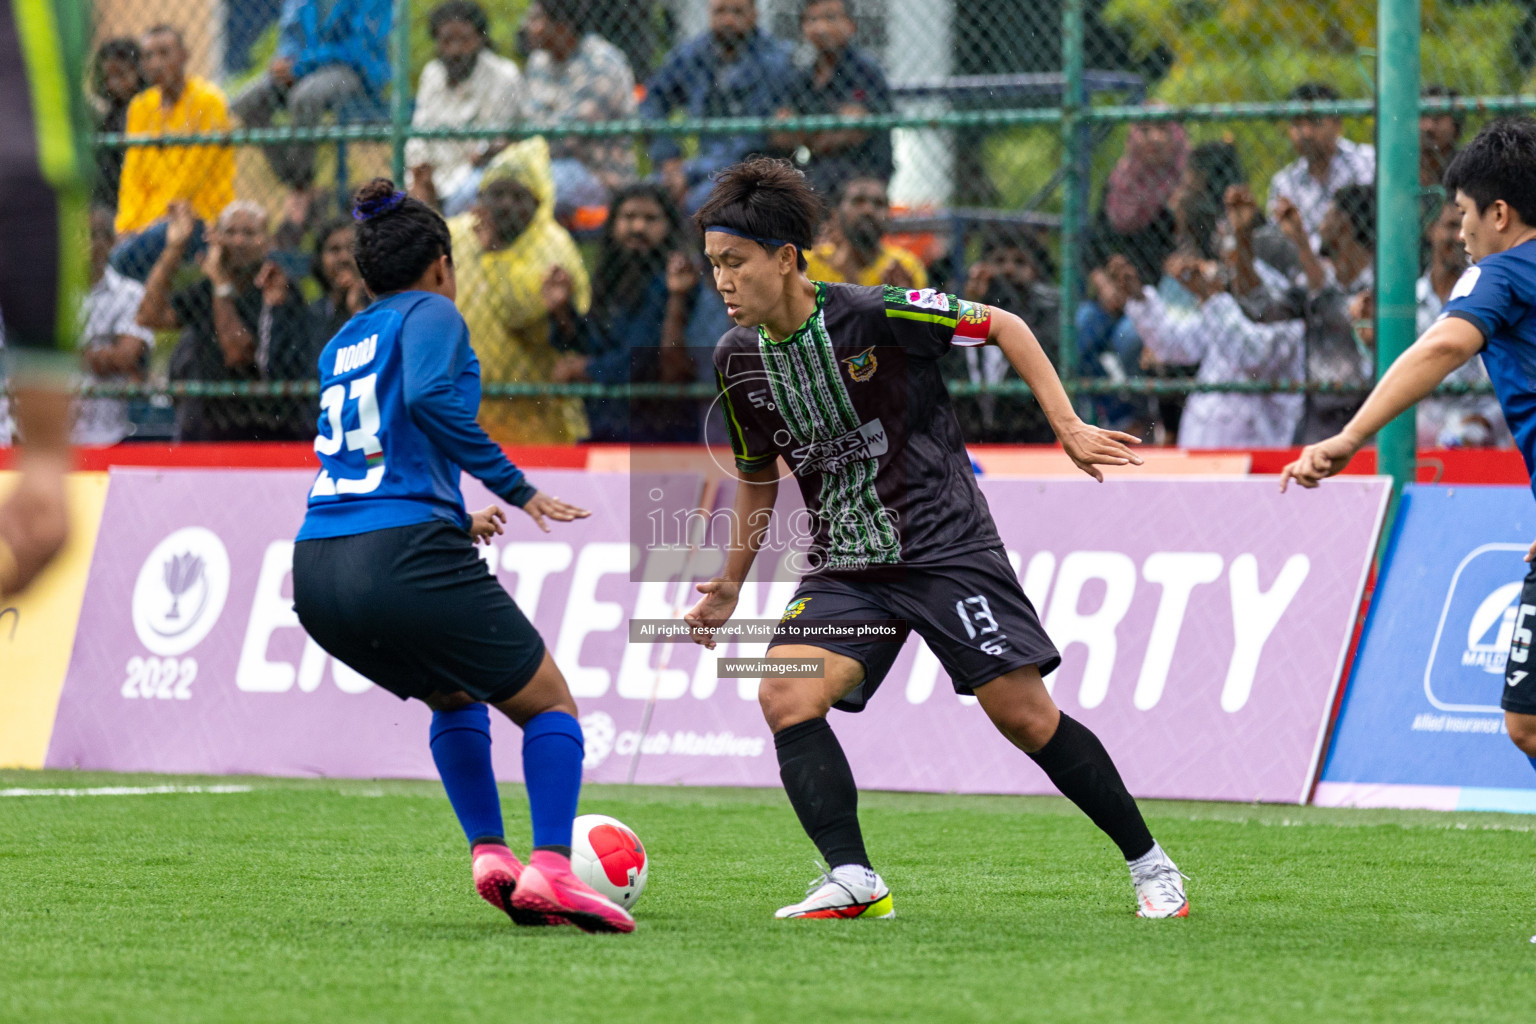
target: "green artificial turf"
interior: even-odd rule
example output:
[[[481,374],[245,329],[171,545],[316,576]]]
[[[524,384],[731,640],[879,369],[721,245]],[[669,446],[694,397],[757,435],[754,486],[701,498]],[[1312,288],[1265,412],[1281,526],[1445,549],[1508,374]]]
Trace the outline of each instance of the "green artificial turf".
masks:
[[[861,810],[871,853],[895,895],[897,920],[776,922],[771,913],[811,880],[813,850],[778,791],[588,787],[582,809],[616,815],[639,832],[653,861],[633,936],[589,936],[572,929],[518,929],[473,894],[466,851],[440,787],[427,783],[111,776],[61,772],[0,772],[0,789],[117,785],[249,784],[251,793],[0,798],[0,1021],[316,1021],[611,1022],[937,1020],[1139,1021],[1532,1021],[1536,973],[1536,837],[1530,817],[1156,802],[1144,806],[1155,834],[1192,878],[1189,920],[1136,920],[1125,866],[1109,843],[1064,800],[865,793]],[[512,836],[527,835],[521,788],[506,786],[503,799]]]

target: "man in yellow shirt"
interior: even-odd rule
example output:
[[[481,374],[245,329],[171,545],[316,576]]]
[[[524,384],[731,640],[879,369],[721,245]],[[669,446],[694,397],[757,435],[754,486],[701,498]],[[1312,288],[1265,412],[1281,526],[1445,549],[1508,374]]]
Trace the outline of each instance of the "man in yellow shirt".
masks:
[[[135,146],[127,149],[122,174],[116,228],[122,238],[112,256],[112,267],[122,274],[144,281],[165,245],[167,208],[172,201],[187,200],[201,221],[213,222],[234,198],[235,159],[233,149],[227,146]],[[180,32],[172,26],[158,25],[144,35],[142,50],[143,69],[152,86],[134,98],[127,111],[126,132],[131,135],[161,135],[227,131],[230,126],[225,97],[216,86],[199,77],[186,75],[187,51]],[[188,253],[194,257],[203,247],[201,224]]]
[[[921,290],[929,285],[927,272],[919,256],[905,249],[883,241],[889,225],[890,207],[886,183],[879,178],[860,176],[846,180],[823,241],[807,254],[807,275],[813,280],[835,283],[852,283],[865,286],[882,284]]]
[[[485,384],[509,382],[550,382],[559,353],[550,343],[547,311],[540,294],[551,274],[570,289],[572,307],[580,315],[591,307],[591,282],[573,238],[554,219],[555,191],[547,142],[537,135],[506,147],[487,167],[474,208],[449,220],[458,291],[457,305],[466,320]],[[501,444],[568,444],[584,439],[590,431],[580,397],[485,397],[478,419],[491,438]]]

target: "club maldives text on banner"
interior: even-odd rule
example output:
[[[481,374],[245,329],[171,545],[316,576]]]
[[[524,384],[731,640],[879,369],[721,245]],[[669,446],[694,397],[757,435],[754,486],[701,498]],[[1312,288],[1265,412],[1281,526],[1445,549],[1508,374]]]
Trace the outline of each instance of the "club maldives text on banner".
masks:
[[[72,473],[67,485],[70,508],[70,536],[62,554],[26,592],[11,599],[0,599],[0,768],[42,768],[67,669],[108,484],[106,473]],[[17,473],[0,472],[0,501],[15,484]]]
[[[1015,567],[1065,658],[1049,682],[1060,705],[1103,736],[1133,791],[1146,796],[1299,802],[1308,790],[1387,494],[1381,478],[1353,478],[1282,499],[1271,480],[1133,481],[990,480],[982,484]],[[306,472],[115,472],[98,556],[93,566],[75,652],[48,758],[50,766],[144,771],[432,777],[425,707],[395,699],[329,659],[299,628],[291,608],[291,545],[311,478]],[[534,479],[543,489],[593,510],[593,517],[540,533],[514,510],[507,534],[483,552],[547,641],[581,708],[590,781],[776,786],[778,765],[756,701],[757,680],[717,678],[718,658],[761,655],[762,645],[724,644],[712,653],[690,644],[628,643],[627,619],[671,618],[695,600],[691,582],[709,578],[718,562],[709,545],[687,550],[685,520],[704,490],[702,477],[676,474],[659,486],[632,487],[624,475],[540,469]],[[1001,793],[1052,793],[1048,779],[995,732],[973,698],[957,698],[931,652],[913,637],[866,713],[833,716],[861,784],[870,788]],[[770,551],[743,588],[737,617],[778,619],[795,589],[787,558]],[[499,722],[494,757],[501,778],[520,777],[516,728]],[[470,508],[493,500],[475,484],[465,483]],[[653,572],[633,579],[632,565],[646,558]],[[665,494],[664,507],[635,507]],[[643,737],[646,703],[656,704]]]
[[[1409,486],[1406,490],[1315,802],[1331,806],[1383,806],[1536,812],[1536,772],[1508,738],[1500,705],[1507,656],[1520,605],[1520,589],[1529,567],[1523,559],[1536,533],[1536,510],[1528,488],[1508,486]]]

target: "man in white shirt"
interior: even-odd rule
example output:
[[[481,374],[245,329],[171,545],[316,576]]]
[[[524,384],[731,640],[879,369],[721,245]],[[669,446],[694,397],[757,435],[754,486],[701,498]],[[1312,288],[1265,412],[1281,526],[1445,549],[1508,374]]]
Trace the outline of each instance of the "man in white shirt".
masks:
[[[90,216],[91,287],[82,304],[80,346],[84,378],[87,383],[122,383],[143,381],[154,339],[153,333],[136,322],[136,314],[144,295],[144,285],[115,271],[107,264],[115,239],[113,210],[95,206]],[[89,398],[79,402],[73,436],[76,445],[104,446],[119,443],[132,432],[126,400],[110,398]]]
[[[437,56],[424,67],[419,81],[413,121],[414,128],[493,127],[512,125],[525,117],[525,86],[517,64],[489,50],[488,19],[484,9],[473,0],[446,0],[431,11],[430,26]],[[433,206],[441,202],[444,215],[453,216],[474,201],[484,166],[503,145],[492,139],[412,139],[406,145],[406,163],[410,170],[410,193]]]
[[[1280,199],[1287,199],[1298,209],[1315,251],[1320,245],[1320,228],[1334,194],[1346,185],[1374,185],[1375,153],[1373,146],[1354,143],[1342,137],[1342,118],[1333,115],[1293,117],[1288,130],[1289,140],[1300,158],[1275,173],[1271,181],[1268,204],[1271,219],[1278,220]],[[1306,83],[1293,90],[1287,98],[1300,102],[1337,101],[1340,97],[1331,87],[1318,83]]]
[[[526,67],[529,118],[553,125],[634,118],[638,109],[633,71],[622,50],[589,28],[607,28],[589,25],[584,0],[537,0],[528,7],[521,29],[530,52]],[[636,180],[634,141],[628,136],[551,138],[550,140],[552,171],[556,183],[557,217],[563,219],[577,207],[606,204],[609,194]]]

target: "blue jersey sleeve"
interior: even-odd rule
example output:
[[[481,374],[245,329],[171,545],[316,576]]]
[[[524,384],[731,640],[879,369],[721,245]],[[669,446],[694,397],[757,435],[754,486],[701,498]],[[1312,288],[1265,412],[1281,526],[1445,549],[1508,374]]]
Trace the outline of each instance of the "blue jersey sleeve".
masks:
[[[1467,320],[1483,334],[1485,343],[1525,317],[1526,310],[1512,279],[1507,261],[1489,257],[1482,264],[1469,268],[1457,282],[1443,309],[1442,316],[1452,316]]]
[[[401,334],[404,402],[413,421],[442,453],[487,486],[492,492],[521,508],[537,491],[476,422],[476,411],[465,403],[454,383],[473,357],[466,323],[451,302],[443,298],[418,304],[405,320]]]

